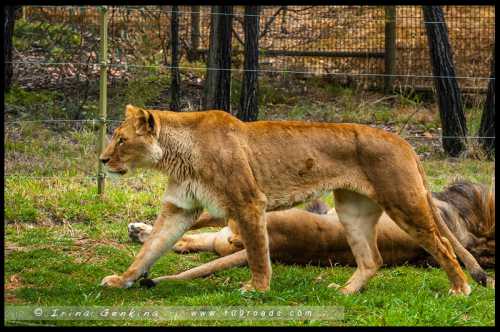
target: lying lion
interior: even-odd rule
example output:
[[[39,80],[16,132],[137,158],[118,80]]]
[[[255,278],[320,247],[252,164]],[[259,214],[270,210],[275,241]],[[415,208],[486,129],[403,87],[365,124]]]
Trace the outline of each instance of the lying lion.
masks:
[[[271,258],[276,261],[292,264],[318,264],[328,266],[335,264],[346,265],[355,265],[355,260],[348,245],[344,230],[334,209],[329,210],[323,202],[317,200],[305,207],[308,211],[293,209],[266,213]],[[465,181],[457,181],[442,192],[433,193],[433,200],[448,227],[465,247],[471,252],[483,267],[495,268],[495,194],[486,186]],[[180,253],[204,251],[212,251],[223,257],[184,272],[174,275],[156,278],[152,281],[156,283],[162,280],[189,279],[206,276],[221,270],[247,264],[247,258],[235,223],[230,221],[228,226],[216,232],[185,235],[174,245],[173,250]],[[389,265],[414,264],[435,264],[434,260],[410,237],[404,232],[384,212],[377,225],[377,244],[385,264]],[[130,239],[143,243],[150,234],[153,226],[143,223],[130,223],[128,228]],[[224,226],[224,220],[214,218],[207,214],[203,214],[192,229],[210,226]],[[488,278],[488,285],[494,288],[494,279]]]
[[[454,253],[456,253],[475,280],[485,285],[487,276],[475,259],[447,228],[431,198],[420,161],[410,145],[400,137],[380,129],[355,124],[311,123],[296,121],[260,121],[245,123],[223,111],[189,112],[174,112],[140,109],[128,104],[125,114],[126,118],[114,132],[112,139],[99,158],[112,174],[125,174],[130,168],[139,167],[159,170],[168,175],[169,180],[159,215],[151,233],[131,265],[123,274],[106,276],[100,284],[104,286],[125,288],[131,286],[138,279],[146,277],[151,265],[193,225],[205,207],[214,217],[234,220],[238,225],[239,233],[244,244],[252,277],[243,290],[269,290],[271,278],[271,267],[265,217],[265,212],[289,208],[318,196],[321,192],[333,190],[337,214],[358,267],[341,291],[345,295],[359,291],[383,264],[377,245],[375,227],[383,211],[417,243],[430,253],[447,274],[450,281],[452,294],[469,294],[471,289]]]

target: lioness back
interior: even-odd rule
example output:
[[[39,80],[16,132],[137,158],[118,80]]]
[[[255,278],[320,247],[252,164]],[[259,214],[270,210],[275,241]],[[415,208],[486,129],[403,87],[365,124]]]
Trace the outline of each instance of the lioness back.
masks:
[[[177,117],[170,112],[165,112],[165,125],[171,128],[180,127],[188,131],[187,135],[192,141],[192,146],[200,160],[198,169],[209,179],[222,172],[230,177],[231,167],[238,168],[239,161],[247,162],[260,189],[266,195],[268,211],[292,206],[309,199],[320,192],[340,188],[353,190],[373,198],[376,190],[373,186],[374,178],[379,174],[371,174],[370,169],[383,169],[387,172],[396,171],[392,178],[397,183],[405,177],[399,173],[401,168],[406,169],[410,173],[417,172],[416,157],[410,145],[400,137],[380,129],[358,124],[344,124],[290,121],[267,121],[243,122],[228,113],[220,111],[206,111],[202,112],[183,113],[181,117]],[[392,167],[397,163],[401,165],[408,163],[404,167]]]
[[[404,176],[396,164],[403,165],[408,164],[408,172],[418,172],[416,164],[416,156],[409,144],[398,136],[377,128],[354,124],[312,123],[293,121],[264,121],[245,124],[245,130],[248,147],[249,161],[254,175],[264,192],[273,193],[288,191],[288,197],[276,197],[278,205],[289,203],[300,202],[312,197],[315,192],[340,188],[353,190],[372,197],[376,188],[372,187],[375,175],[370,172],[375,168],[396,173],[392,179],[396,182]],[[273,202],[274,194],[268,194]]]

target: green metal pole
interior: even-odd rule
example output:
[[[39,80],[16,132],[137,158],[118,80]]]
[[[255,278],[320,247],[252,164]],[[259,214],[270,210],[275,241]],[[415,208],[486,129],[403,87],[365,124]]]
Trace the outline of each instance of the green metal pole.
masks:
[[[100,54],[99,58],[100,62],[100,82],[99,105],[100,115],[99,120],[100,126],[98,140],[98,158],[103,151],[106,132],[107,101],[107,59],[108,37],[108,20],[107,7],[102,5],[100,16]],[[98,172],[97,176],[98,184],[98,194],[102,195],[104,191],[105,175],[103,169],[103,165],[98,159]]]

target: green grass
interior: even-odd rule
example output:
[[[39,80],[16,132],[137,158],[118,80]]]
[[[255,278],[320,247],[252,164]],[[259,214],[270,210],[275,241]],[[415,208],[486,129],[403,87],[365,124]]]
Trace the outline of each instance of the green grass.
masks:
[[[352,296],[343,296],[326,286],[332,282],[343,284],[355,268],[337,266],[330,268],[311,266],[288,266],[273,264],[272,290],[266,294],[240,293],[241,283],[249,279],[250,273],[247,267],[220,272],[208,278],[190,281],[166,282],[152,289],[144,289],[136,285],[127,290],[105,289],[98,286],[103,276],[125,271],[141,246],[128,242],[127,223],[139,221],[153,222],[159,207],[159,202],[167,180],[164,176],[153,172],[138,172],[118,181],[107,181],[104,198],[97,195],[95,179],[88,177],[95,173],[95,135],[91,128],[83,128],[78,131],[56,132],[36,124],[27,124],[20,127],[6,127],[5,154],[6,158],[5,199],[5,302],[10,304],[69,305],[104,306],[113,305],[186,305],[193,306],[212,305],[229,306],[288,305],[343,306],[346,315],[341,321],[316,321],[300,320],[279,322],[221,321],[54,321],[37,323],[60,325],[339,325],[347,326],[372,325],[495,325],[495,291],[472,283],[473,291],[469,297],[455,297],[447,295],[448,281],[441,269],[404,266],[393,268],[383,268],[373,279],[363,293]],[[454,161],[432,157],[423,163],[433,190],[440,190],[459,174],[464,178],[488,184],[494,171],[494,162],[478,160],[462,159]],[[151,270],[152,277],[182,271],[217,257],[209,253],[181,255],[170,253],[160,259]],[[50,178],[33,178],[29,176],[42,176]],[[326,199],[331,204],[331,195]]]
[[[472,295],[466,298],[447,296],[448,281],[442,270],[434,268],[418,268],[407,266],[382,269],[363,293],[352,296],[343,296],[334,290],[326,287],[330,282],[343,283],[355,269],[346,267],[323,268],[314,266],[288,266],[273,264],[272,290],[264,294],[243,294],[238,291],[240,284],[249,278],[248,268],[239,268],[219,273],[212,277],[198,280],[163,283],[152,289],[146,289],[136,286],[126,290],[102,288],[98,286],[102,277],[126,269],[140,246],[127,242],[126,235],[127,219],[103,225],[108,231],[96,237],[79,226],[76,231],[58,225],[33,228],[25,224],[6,227],[7,249],[15,243],[19,248],[6,255],[5,280],[7,286],[13,275],[21,281],[19,287],[7,293],[9,302],[18,304],[108,306],[115,305],[210,306],[247,305],[292,305],[341,306],[345,308],[345,319],[332,323],[340,325],[494,325],[494,291],[474,284]],[[211,253],[182,255],[170,253],[160,259],[151,270],[151,275],[160,275],[190,268],[215,258]],[[199,324],[224,325],[225,321],[181,321],[183,325]],[[89,322],[75,321],[50,322],[59,325],[85,325]],[[113,324],[164,324],[168,322],[141,322],[127,321]],[[231,321],[235,325],[252,325],[244,321]],[[302,321],[287,321],[293,325],[308,325]],[[308,322],[312,325],[325,325],[333,322]],[[96,240],[76,241],[86,235]],[[108,324],[112,322],[98,322],[98,324]]]
[[[344,267],[324,268],[312,266],[288,266],[273,264],[272,290],[264,294],[243,294],[238,291],[241,284],[249,278],[248,268],[239,268],[219,273],[212,277],[198,280],[163,283],[152,289],[146,289],[135,286],[126,290],[100,288],[98,284],[103,276],[122,271],[127,268],[140,246],[126,242],[126,220],[108,226],[112,229],[104,237],[111,241],[114,237],[118,243],[114,245],[95,242],[77,244],[70,233],[59,226],[32,229],[23,227],[17,231],[7,226],[8,246],[13,241],[23,249],[6,255],[5,281],[7,285],[14,274],[20,281],[19,288],[7,292],[9,301],[18,304],[104,306],[123,305],[201,306],[205,305],[218,306],[241,305],[249,306],[268,305],[307,305],[324,306],[331,305],[345,307],[345,317],[342,321],[322,322],[286,321],[291,325],[432,325],[494,325],[494,291],[474,284],[472,295],[466,298],[447,296],[448,281],[442,270],[431,268],[416,268],[408,266],[382,269],[363,293],[352,296],[343,296],[333,289],[325,287],[331,282],[342,284],[355,269]],[[183,270],[213,259],[215,255],[209,254],[178,255],[171,253],[161,258],[151,271],[151,275],[159,275]],[[120,324],[139,325],[143,324],[224,325],[228,323],[224,321],[139,322],[135,321],[118,322],[94,322],[99,325]],[[59,325],[85,325],[89,323],[84,321],[60,321],[49,323]],[[252,325],[251,321],[231,321],[230,325]]]

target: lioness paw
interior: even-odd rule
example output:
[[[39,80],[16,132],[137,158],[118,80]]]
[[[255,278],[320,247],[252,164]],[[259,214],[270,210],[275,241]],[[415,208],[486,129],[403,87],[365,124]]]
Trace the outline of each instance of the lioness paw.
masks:
[[[331,288],[338,289],[342,287],[342,286],[338,284],[333,282],[334,283],[330,283],[327,287],[327,288]]]
[[[361,291],[361,288],[357,288],[350,284],[347,284],[343,286],[340,285],[335,283],[332,283],[327,286],[329,288],[333,288],[339,291],[341,294],[346,295],[350,295],[358,293]]]
[[[449,290],[449,294],[454,295],[459,295],[468,296],[471,292],[471,288],[469,284],[465,283],[461,286],[454,287]]]
[[[240,291],[241,293],[254,292],[256,291],[255,287],[252,285],[251,281],[249,281],[241,284],[243,285],[240,287]]]
[[[345,286],[339,289],[339,290],[341,294],[346,295],[350,295],[355,294],[360,292],[360,289],[352,288],[354,287]]]
[[[491,277],[488,277],[487,280],[486,285],[489,289],[490,288],[494,289],[495,287],[495,279]]]
[[[103,278],[100,284],[100,285],[105,287],[120,288],[128,288],[134,283],[131,281],[125,281],[121,276],[115,275],[111,275]]]
[[[242,293],[249,292],[265,292],[269,290],[270,289],[269,285],[255,286],[252,280],[245,282],[240,289],[240,290]]]

